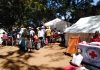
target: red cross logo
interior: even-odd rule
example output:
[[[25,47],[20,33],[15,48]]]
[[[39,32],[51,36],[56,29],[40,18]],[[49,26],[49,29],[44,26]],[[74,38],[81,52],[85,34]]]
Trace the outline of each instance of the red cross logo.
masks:
[[[93,51],[92,51],[88,54],[92,57],[91,58],[95,59],[93,58],[97,57],[96,53]]]

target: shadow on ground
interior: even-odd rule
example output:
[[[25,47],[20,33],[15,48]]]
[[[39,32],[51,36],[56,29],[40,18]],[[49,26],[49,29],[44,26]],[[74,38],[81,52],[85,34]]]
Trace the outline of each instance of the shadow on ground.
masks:
[[[15,50],[11,51],[5,53],[7,54],[0,54],[0,59],[4,61],[5,62],[1,62],[0,64],[3,65],[0,67],[4,68],[0,70],[61,70],[61,68],[51,67],[50,67],[47,65],[38,65],[40,66],[34,65],[30,65],[27,63],[28,59],[32,58],[30,57],[34,58],[37,57],[33,55],[36,54],[40,54],[37,52],[30,53],[26,52],[28,53],[24,52],[23,52],[18,49],[19,50]],[[64,59],[59,57],[62,55],[60,52],[59,52],[52,54],[50,56],[50,54],[43,57],[52,57],[53,56],[58,57],[58,58],[50,60],[53,62],[56,61],[62,60]]]
[[[7,60],[3,66],[4,69],[2,70],[61,70],[61,68],[49,67],[45,65],[36,66],[34,65],[30,65],[23,61],[19,60],[15,61],[10,59],[5,59]],[[23,68],[22,69],[22,67],[23,67]]]

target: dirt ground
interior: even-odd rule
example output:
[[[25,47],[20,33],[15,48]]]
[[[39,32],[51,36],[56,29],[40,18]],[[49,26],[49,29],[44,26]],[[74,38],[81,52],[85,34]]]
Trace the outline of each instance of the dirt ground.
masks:
[[[19,51],[18,47],[13,47],[15,46],[11,47],[13,46],[8,46],[0,47],[0,70],[61,70],[61,68],[68,65],[70,60],[73,58],[65,55],[64,54],[64,53],[66,49],[66,48],[59,46],[59,44],[57,43],[52,45],[46,46],[44,47],[39,50],[34,50],[30,53],[31,52],[25,52],[27,53],[21,52]]]

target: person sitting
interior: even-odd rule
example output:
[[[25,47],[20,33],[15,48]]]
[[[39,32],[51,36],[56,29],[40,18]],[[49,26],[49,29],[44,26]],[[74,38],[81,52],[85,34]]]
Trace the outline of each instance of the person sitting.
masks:
[[[100,42],[99,31],[96,31],[94,35],[90,40],[92,42]]]

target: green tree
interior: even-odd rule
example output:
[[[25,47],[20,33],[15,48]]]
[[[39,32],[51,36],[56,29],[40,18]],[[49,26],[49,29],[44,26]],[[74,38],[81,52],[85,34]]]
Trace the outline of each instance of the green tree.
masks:
[[[46,14],[44,13],[48,13],[44,11],[46,11],[46,9],[45,5],[43,5],[41,1],[37,0],[0,0],[0,16],[1,20],[0,18],[0,24],[1,22],[3,26],[7,26],[7,27],[15,24],[16,23],[20,24],[27,23],[27,22],[29,19],[33,19],[35,23],[36,22],[37,24],[37,21],[41,21],[43,17],[44,19],[46,16]],[[9,25],[6,25],[7,24]]]
[[[10,26],[15,24],[16,23],[20,25],[23,24],[28,23],[31,18],[33,22],[37,25],[39,25],[39,23],[46,22],[53,19],[57,17],[62,18],[63,16],[65,20],[68,21],[72,22],[72,23],[76,22],[79,18],[86,16],[95,15],[94,10],[95,12],[95,10],[99,12],[98,8],[99,8],[99,1],[97,6],[95,6],[90,3],[93,3],[93,0],[0,0],[0,24],[1,22],[3,26],[10,27]]]

